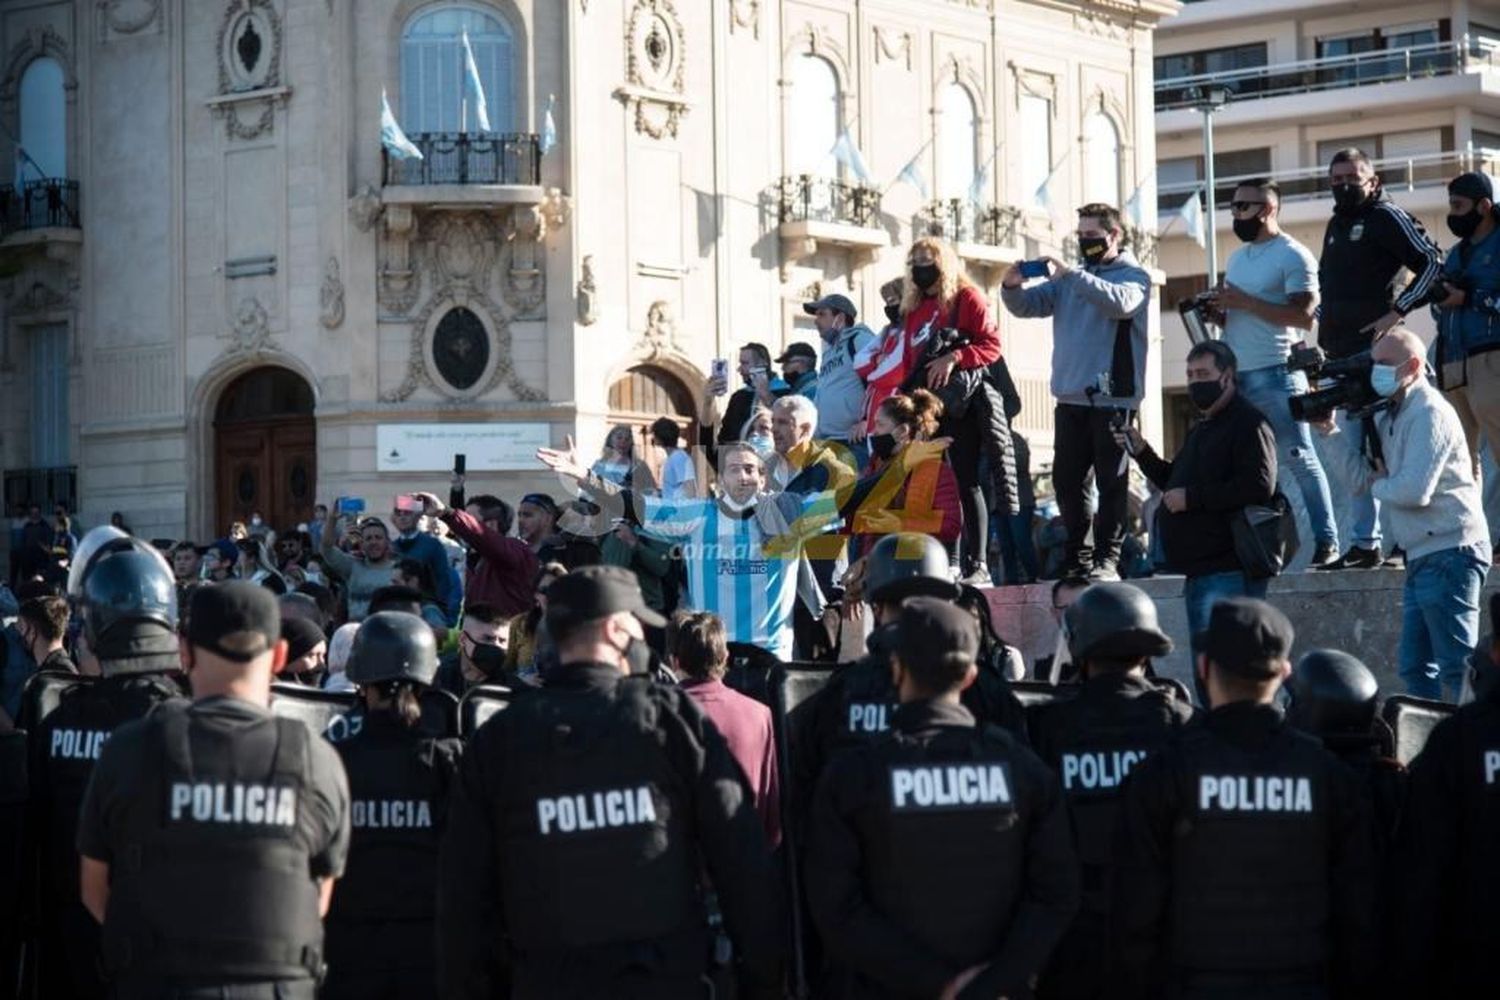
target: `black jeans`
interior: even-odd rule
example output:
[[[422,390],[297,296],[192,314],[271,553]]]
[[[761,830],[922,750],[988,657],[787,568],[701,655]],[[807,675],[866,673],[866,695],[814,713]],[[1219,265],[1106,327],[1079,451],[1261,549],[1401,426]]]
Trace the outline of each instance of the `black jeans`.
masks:
[[[1087,572],[1094,567],[1114,568],[1119,560],[1128,502],[1128,475],[1120,475],[1123,450],[1114,440],[1109,421],[1114,410],[1062,403],[1055,407],[1054,465],[1053,476],[1058,505],[1067,532],[1065,572]],[[1091,526],[1085,491],[1088,470],[1093,469],[1099,500]]]
[[[966,576],[987,564],[988,530],[988,509],[980,479],[980,460],[982,452],[982,428],[977,416],[972,412],[959,420],[944,421],[943,433],[950,433],[953,438],[949,456],[958,487],[963,517],[960,556],[961,573]]]

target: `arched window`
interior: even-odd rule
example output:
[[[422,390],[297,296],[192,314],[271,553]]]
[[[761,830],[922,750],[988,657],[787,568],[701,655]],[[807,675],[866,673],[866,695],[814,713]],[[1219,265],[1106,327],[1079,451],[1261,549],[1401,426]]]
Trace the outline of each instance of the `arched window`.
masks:
[[[974,102],[967,89],[955,82],[943,87],[940,100],[938,197],[943,198],[967,198],[978,168],[977,115]]]
[[[1120,208],[1121,196],[1119,178],[1120,145],[1118,132],[1110,118],[1101,112],[1094,112],[1085,118],[1083,131],[1084,147],[1084,202],[1100,202]]]
[[[838,137],[840,129],[839,102],[839,86],[834,68],[828,61],[815,55],[803,54],[791,59],[788,76],[791,83],[787,111],[789,121],[786,161],[789,174],[833,174],[836,168],[830,152]]]
[[[408,134],[443,132],[479,131],[473,108],[466,106],[465,65],[461,39],[466,30],[486,101],[491,130],[498,133],[514,130],[514,41],[511,29],[502,19],[478,5],[446,4],[422,10],[407,26],[402,41],[401,125]]]
[[[20,86],[20,143],[30,160],[17,155],[16,174],[17,183],[47,178],[65,178],[67,174],[66,149],[66,103],[63,68],[54,58],[42,57],[32,61],[22,75]]]

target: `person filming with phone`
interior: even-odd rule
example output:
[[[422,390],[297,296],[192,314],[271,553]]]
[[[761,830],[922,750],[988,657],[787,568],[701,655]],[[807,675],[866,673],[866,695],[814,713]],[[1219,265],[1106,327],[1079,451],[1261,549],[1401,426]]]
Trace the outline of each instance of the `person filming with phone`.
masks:
[[[1119,210],[1098,202],[1079,207],[1077,235],[1082,261],[1077,267],[1048,256],[1027,269],[1043,280],[1030,284],[1020,265],[1011,265],[1002,278],[1002,302],[1017,318],[1053,318],[1052,391],[1055,398],[1054,484],[1067,535],[1064,575],[1116,581],[1128,502],[1127,468],[1110,424],[1119,412],[1137,411],[1144,396],[1151,278],[1123,245],[1125,237]],[[1092,468],[1100,499],[1091,524],[1086,495],[1087,474]]]

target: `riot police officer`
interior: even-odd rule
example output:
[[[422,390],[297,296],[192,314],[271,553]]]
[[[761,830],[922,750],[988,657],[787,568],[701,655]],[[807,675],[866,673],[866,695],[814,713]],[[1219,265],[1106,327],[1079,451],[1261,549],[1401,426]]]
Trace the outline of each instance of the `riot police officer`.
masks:
[[[272,671],[286,655],[275,597],[268,590],[245,581],[202,587],[192,595],[183,659],[195,700],[160,704],[149,716],[118,728],[99,758],[83,804],[78,834],[83,902],[102,924],[102,950],[117,998],[312,998],[323,969],[321,917],[343,867],[349,838],[349,790],[336,752],[299,720],[272,717],[268,709]]]
[[[352,803],[352,825],[348,864],[326,920],[329,975],[321,993],[323,1000],[343,998],[413,1000],[436,995],[434,932],[438,843],[446,818],[447,796],[455,778],[461,745],[457,739],[434,739],[420,733],[420,692],[432,684],[438,667],[432,627],[416,616],[401,612],[380,612],[365,619],[356,634],[346,673],[360,691],[365,707],[351,736],[334,744],[347,771]]]
[[[1395,736],[1377,715],[1379,688],[1373,673],[1360,659],[1339,650],[1313,650],[1300,657],[1287,686],[1291,697],[1287,713],[1288,723],[1314,735],[1360,777],[1369,799],[1377,857],[1384,857],[1391,846],[1405,793],[1406,770],[1392,755]]]
[[[1212,609],[1196,668],[1212,710],[1184,728],[1172,742],[1134,767],[1121,803],[1111,910],[1114,967],[1109,976],[1111,996],[1306,1000],[1367,995],[1373,940],[1373,856],[1365,801],[1354,774],[1310,736],[1288,725],[1273,702],[1289,668],[1292,627],[1282,612],[1257,599],[1231,597]]]
[[[1039,990],[1040,996],[1084,1000],[1102,992],[1111,861],[1121,786],[1133,766],[1160,749],[1193,715],[1193,707],[1170,687],[1156,685],[1146,676],[1151,659],[1171,652],[1173,643],[1159,627],[1156,608],[1150,597],[1134,585],[1109,581],[1088,587],[1064,613],[1063,627],[1069,658],[1083,679],[1075,697],[1036,706],[1029,714],[1028,725],[1032,744],[1041,759],[1060,775],[1081,867],[1083,900],[1080,913],[1054,955]]]
[[[643,626],[662,627],[666,621],[646,606],[633,574],[617,567],[591,566],[575,570],[548,586],[546,623],[560,656],[544,687],[491,717],[478,731],[462,760],[440,857],[438,909],[439,987],[444,998],[695,998],[703,996],[710,944],[700,875],[705,867],[745,973],[761,986],[780,986],[783,945],[775,876],[761,826],[742,776],[723,739],[684,692],[646,677],[650,654]]]
[[[960,702],[960,691],[975,681],[978,625],[965,610],[939,597],[912,597],[900,609],[890,672],[900,700],[889,737],[839,754],[820,778],[808,824],[807,881],[810,907],[837,973],[825,993],[838,997],[987,997],[1024,995],[1076,911],[1080,884],[1065,809],[1054,775],[1017,737],[995,726],[980,726]]]
[[[79,902],[79,858],[75,844],[79,812],[87,784],[106,741],[120,724],[143,716],[159,703],[182,696],[182,690],[171,674],[180,669],[175,580],[171,569],[156,549],[110,526],[91,530],[79,545],[68,582],[68,595],[81,615],[83,627],[77,646],[77,659],[83,674],[100,679],[65,690],[56,708],[31,729],[31,802],[28,823],[29,855],[37,866],[37,896],[40,954],[36,968],[40,990],[46,996],[101,997],[106,987],[100,971],[98,926]],[[23,714],[34,719],[40,715],[40,708],[29,704]],[[38,701],[41,686],[32,685],[27,698]]]

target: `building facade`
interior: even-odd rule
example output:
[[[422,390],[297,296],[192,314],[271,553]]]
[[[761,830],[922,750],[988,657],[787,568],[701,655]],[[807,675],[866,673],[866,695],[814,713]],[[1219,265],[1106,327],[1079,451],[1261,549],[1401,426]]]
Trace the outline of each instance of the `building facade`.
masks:
[[[992,295],[1010,261],[1065,248],[1079,201],[1152,197],[1152,31],[1173,0],[239,0],[3,0],[0,4],[0,145],[22,148],[0,239],[0,447],[9,505],[70,500],[91,525],[118,511],[142,535],[210,538],[253,511],[279,526],[308,518],[314,501],[356,495],[380,512],[394,493],[443,487],[455,451],[468,455],[470,488],[503,494],[550,486],[529,455],[571,433],[591,452],[613,422],[640,427],[665,413],[692,427],[712,358],[732,358],[742,342],[817,341],[801,303],[841,290],[871,319],[881,316],[878,285],[900,273],[912,234],[940,229],[956,239],[971,278]],[[1051,446],[1047,324],[1004,321],[1002,333],[1027,406],[1020,420],[1044,463]],[[381,95],[423,158],[393,159],[381,146]],[[841,136],[863,156],[831,155]]]

